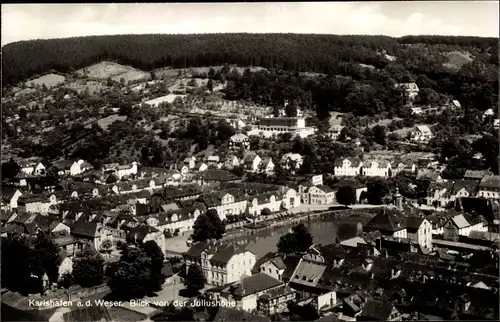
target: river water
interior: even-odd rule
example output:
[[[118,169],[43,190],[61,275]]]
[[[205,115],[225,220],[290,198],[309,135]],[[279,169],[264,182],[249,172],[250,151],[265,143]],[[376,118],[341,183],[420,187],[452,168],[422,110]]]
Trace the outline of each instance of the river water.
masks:
[[[323,218],[304,222],[304,224],[313,237],[313,243],[324,245],[334,243],[337,235],[341,240],[356,236],[359,231],[359,226],[358,222],[343,223],[335,221],[330,218]],[[277,251],[277,245],[280,237],[290,232],[291,226],[256,232],[252,235],[244,236],[236,239],[235,242],[241,245],[247,245],[247,249],[255,254],[259,258],[270,252],[274,252]]]

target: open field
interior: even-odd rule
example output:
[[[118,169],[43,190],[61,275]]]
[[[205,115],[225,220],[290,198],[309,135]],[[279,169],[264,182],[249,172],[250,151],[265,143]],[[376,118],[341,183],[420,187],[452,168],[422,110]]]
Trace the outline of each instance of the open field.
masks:
[[[104,130],[107,130],[108,126],[114,122],[117,121],[124,121],[127,117],[128,116],[111,115],[110,116],[100,119],[97,122],[100,127]]]
[[[184,95],[169,94],[164,96],[163,96],[150,100],[144,102],[144,103],[154,107],[156,107],[160,104],[164,102],[171,103],[174,101],[177,96],[183,98],[186,96]]]
[[[163,68],[154,70],[154,72],[158,78],[162,78],[177,77],[179,76],[179,72],[184,75],[189,76],[196,74],[208,73],[212,67],[215,71],[221,70],[223,66],[210,66],[208,67],[197,67],[182,69]],[[239,73],[243,73],[245,69],[249,68],[252,71],[266,70],[265,68],[256,66],[245,67],[231,66],[230,68],[231,70],[236,69]]]
[[[144,79],[149,79],[150,76],[148,72],[141,71],[129,66],[126,66],[111,62],[104,61],[87,67],[79,70],[75,73],[83,77],[87,77],[99,79],[106,79],[110,77],[114,80],[118,81],[123,77],[126,83],[131,80]]]
[[[473,58],[470,53],[467,52],[453,51],[446,54],[450,61],[442,65],[448,68],[457,70],[459,69],[465,64],[469,63],[473,61]]]
[[[38,85],[41,86],[45,85],[47,88],[51,88],[65,82],[66,78],[64,76],[51,73],[26,82],[27,87],[34,87]]]

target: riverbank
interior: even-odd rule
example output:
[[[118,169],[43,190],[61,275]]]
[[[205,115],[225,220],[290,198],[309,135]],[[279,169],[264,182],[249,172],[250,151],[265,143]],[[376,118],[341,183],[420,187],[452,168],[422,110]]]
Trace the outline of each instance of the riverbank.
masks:
[[[327,210],[332,205],[324,206],[302,207],[300,209],[292,209],[293,211],[289,211],[289,215],[275,218],[266,222],[266,226],[258,229],[244,228],[237,228],[233,230],[227,231],[227,235],[223,237],[223,241],[243,242],[240,240],[250,238],[253,236],[265,237],[272,234],[273,235],[282,233],[286,233],[287,229],[302,223],[307,223],[323,221],[332,221],[335,225],[364,223],[368,222],[376,214],[372,212],[380,206],[361,205],[351,206],[350,209],[340,210]],[[189,231],[180,236],[173,237],[166,240],[166,254],[172,256],[180,256],[189,249],[186,243],[192,231]]]

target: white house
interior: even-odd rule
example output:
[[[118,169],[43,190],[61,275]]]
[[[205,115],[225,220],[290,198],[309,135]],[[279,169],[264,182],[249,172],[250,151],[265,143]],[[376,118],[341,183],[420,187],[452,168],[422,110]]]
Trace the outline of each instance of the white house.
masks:
[[[302,166],[303,162],[303,158],[300,154],[296,153],[287,153],[282,156],[281,161],[281,167],[285,169],[292,169],[290,170],[295,171],[297,170]]]
[[[236,303],[236,308],[244,311],[251,312],[258,309],[259,299],[265,295],[274,293],[274,291],[280,289],[284,286],[283,282],[279,281],[268,275],[260,273],[255,275],[244,278],[240,281],[235,282],[208,290],[207,290],[210,300],[217,300],[222,303]],[[282,301],[285,306],[287,301]],[[230,306],[228,304],[221,306]]]
[[[419,89],[416,83],[399,83],[394,85],[395,88],[398,89],[402,90],[403,93],[405,97],[407,97],[412,100],[416,98],[418,96],[419,90]]]
[[[483,119],[485,118],[494,116],[494,112],[493,109],[489,108],[491,109],[488,109],[484,112],[482,117]]]
[[[145,221],[148,225],[156,228],[162,232],[169,231],[173,233],[176,231],[180,233],[188,231],[193,229],[194,223],[198,217],[201,213],[200,209],[197,209],[193,207],[183,208],[160,213],[149,216],[149,218]]]
[[[363,163],[362,169],[362,173],[365,177],[366,176],[390,177],[392,174],[391,163],[386,160],[364,160]]]
[[[484,177],[483,177],[479,184],[478,189],[478,197],[482,197],[488,199],[492,199],[499,200],[500,198],[500,176],[486,176]]]
[[[336,176],[357,176],[362,174],[361,168],[362,170],[363,162],[358,158],[341,158],[336,160],[335,159],[334,168],[334,172]]]
[[[113,173],[121,180],[123,177],[128,176],[137,175],[138,171],[138,166],[137,162],[133,161],[131,165],[118,165],[112,170],[116,171]]]
[[[248,135],[257,135],[261,134],[267,137],[274,135],[272,134],[286,133],[290,133],[293,135],[298,135],[301,137],[306,137],[314,134],[318,130],[314,127],[306,127],[305,118],[301,117],[268,117],[266,118],[262,118],[259,123],[258,128],[249,132]]]
[[[245,169],[251,172],[256,172],[259,170],[259,166],[262,160],[257,154],[253,153],[249,153],[243,158],[242,162]]]
[[[325,205],[332,204],[335,199],[335,194],[334,190],[329,187],[325,185],[316,185],[308,188],[306,193],[302,195],[303,199],[304,199],[305,203],[313,205]]]
[[[406,222],[407,238],[415,242],[429,250],[433,249],[432,248],[432,225],[429,221],[422,217],[406,217]]]
[[[481,215],[462,214],[451,217],[444,225],[443,228],[443,239],[456,240],[460,236],[468,236],[472,231],[476,231],[487,232],[488,228],[487,222]]]
[[[418,125],[420,126],[416,126],[415,130],[411,133],[410,138],[411,141],[417,143],[427,143],[431,140],[433,136],[432,132],[428,126],[426,125]]]
[[[184,254],[186,265],[186,273],[192,263],[199,263],[204,275],[207,280],[207,284],[219,286],[238,281],[247,276],[251,276],[251,270],[256,262],[256,255],[242,247],[234,244],[222,244],[218,242],[202,242],[200,246],[196,244]]]
[[[18,163],[20,167],[20,171],[28,175],[43,175],[45,172],[46,168],[43,163],[38,160],[38,158],[31,158],[33,159],[22,160],[18,162]]]
[[[70,170],[70,174],[71,176],[75,176],[80,174],[84,172],[92,169],[92,168],[91,164],[85,161],[80,159],[81,160],[76,161],[71,165]]]
[[[193,169],[195,167],[196,163],[196,157],[192,156],[191,156],[189,157],[188,157],[183,160],[183,164],[187,166],[189,169]]]
[[[165,245],[166,247],[165,240],[165,236],[163,232],[152,226],[146,225],[141,225],[131,229],[127,237],[130,240],[137,242],[144,243],[151,240],[155,242],[159,247],[165,255]]]
[[[336,125],[331,126],[328,132],[328,136],[333,140],[338,140],[339,137],[341,132],[344,127],[345,126],[343,126],[339,124],[334,124]]]
[[[234,135],[229,138],[229,147],[232,149],[238,149],[243,148],[247,151],[250,147],[250,139],[246,135],[239,133]]]
[[[416,108],[411,108],[411,114],[414,115],[419,115],[423,113],[423,112],[422,108],[418,107]]]
[[[260,168],[262,172],[267,173],[269,174],[274,172],[274,168],[275,166],[272,160],[272,158],[268,157],[264,157],[259,165],[259,169]]]
[[[228,169],[231,169],[240,165],[240,160],[235,155],[231,155],[227,157],[226,158],[223,163],[223,166]]]

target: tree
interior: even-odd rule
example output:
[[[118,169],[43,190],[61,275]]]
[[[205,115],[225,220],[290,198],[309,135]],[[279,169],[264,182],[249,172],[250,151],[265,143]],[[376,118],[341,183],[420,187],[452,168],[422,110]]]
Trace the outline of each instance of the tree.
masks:
[[[287,117],[297,117],[297,106],[294,104],[290,104],[285,107],[285,112]]]
[[[225,230],[225,226],[220,219],[215,209],[209,209],[206,214],[203,214],[198,217],[193,226],[194,231],[192,237],[194,242],[201,241],[212,239],[218,239],[222,238]]]
[[[24,108],[20,108],[18,112],[19,118],[21,120],[26,120],[27,116],[27,110]]]
[[[151,317],[151,320],[160,322],[163,321],[197,321],[194,315],[192,308],[187,307],[179,308],[171,304],[171,305],[164,307],[163,311]]]
[[[74,279],[72,274],[70,273],[64,273],[60,278],[58,282],[58,285],[63,288],[67,289],[74,284]]]
[[[278,251],[282,253],[286,253],[303,252],[310,248],[312,244],[313,240],[312,235],[308,231],[304,224],[301,224],[293,227],[292,232],[285,235],[281,237],[277,245]]]
[[[74,262],[73,271],[73,276],[75,283],[76,283],[83,287],[90,287],[98,285],[102,283],[104,275],[104,261],[101,255],[89,247],[80,252],[77,256]]]
[[[374,126],[372,130],[373,140],[377,143],[383,145],[387,144],[386,143],[386,139],[387,135],[386,134],[386,130],[385,126],[377,125],[375,126]]]
[[[132,113],[133,109],[132,104],[128,103],[122,103],[121,105],[120,103],[119,115],[124,116],[128,116]]]
[[[203,274],[202,269],[197,264],[193,264],[189,266],[187,274],[185,280],[184,278],[184,283],[187,289],[191,292],[197,292],[202,289],[203,289],[206,283],[206,279],[204,275]]]
[[[194,87],[196,87],[198,85],[196,79],[192,78],[187,84],[187,86]]]
[[[7,178],[5,179],[10,179],[16,177],[19,173],[21,169],[21,168],[18,163],[16,163],[13,159],[12,157],[8,162],[2,164],[1,167],[1,173],[2,179]]]
[[[165,278],[162,273],[164,259],[164,255],[162,251],[158,245],[155,241],[150,240],[142,244],[142,247],[147,255],[151,258],[151,279],[150,281],[151,285],[151,289],[155,291],[161,290],[161,286],[165,283]]]
[[[341,186],[336,193],[336,198],[337,202],[341,204],[346,206],[349,205],[356,203],[356,193],[355,189],[351,186]]]
[[[214,87],[213,80],[211,79],[209,79],[207,83],[207,88],[212,94],[213,92]]]
[[[59,251],[57,247],[52,240],[48,238],[48,236],[43,233],[39,233],[36,238],[33,248],[34,250],[32,253],[31,259],[33,262],[34,274],[40,278],[42,277],[44,273],[48,275],[50,282],[57,282],[58,278],[58,272],[61,259],[59,255]]]
[[[378,204],[376,205],[382,204],[382,199],[390,192],[389,187],[387,181],[382,178],[374,177],[376,178],[370,178],[367,183],[367,198],[369,203],[372,204]]]
[[[136,298],[140,298],[151,293],[151,259],[142,248],[132,247],[127,247],[124,251],[111,277],[108,281],[108,285],[115,297],[125,300]]]

